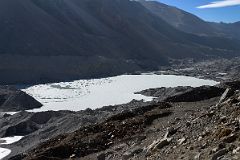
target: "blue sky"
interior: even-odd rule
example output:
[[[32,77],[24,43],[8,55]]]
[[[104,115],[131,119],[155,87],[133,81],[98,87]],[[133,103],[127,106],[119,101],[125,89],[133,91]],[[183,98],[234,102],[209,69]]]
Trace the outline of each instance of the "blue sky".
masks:
[[[157,0],[159,1],[166,4],[170,5],[175,6],[198,16],[205,20],[209,21],[220,22],[233,22],[240,21],[240,0]]]

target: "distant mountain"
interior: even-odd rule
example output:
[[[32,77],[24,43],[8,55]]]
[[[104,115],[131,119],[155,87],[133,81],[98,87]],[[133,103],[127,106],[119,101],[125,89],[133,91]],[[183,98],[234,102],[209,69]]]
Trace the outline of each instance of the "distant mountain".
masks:
[[[215,30],[215,28],[209,24],[210,23],[204,21],[198,17],[192,14],[178,8],[161,3],[157,1],[151,1],[139,0],[139,1],[142,5],[148,9],[154,14],[161,18],[173,26],[182,31],[195,34],[204,35],[216,35]]]
[[[232,56],[237,54],[240,49],[239,42],[223,38],[207,37],[202,37],[191,34],[185,33],[176,29],[135,1],[123,0],[1,0],[0,3],[0,72],[0,83],[38,83],[54,81],[59,81],[82,78],[88,78],[106,76],[141,70],[155,70],[162,65],[167,65],[169,59],[186,58],[203,58],[215,56]]]
[[[148,9],[154,14],[161,18],[176,28],[180,30],[185,32],[199,35],[212,36],[221,36],[231,38],[235,38],[240,39],[240,22],[234,23],[219,23],[207,22],[192,14],[178,8],[171,6],[155,1],[153,1],[139,0],[140,3]]]
[[[220,33],[218,34],[226,37],[240,39],[240,22],[232,23],[213,23],[209,22],[210,25],[214,28],[215,28],[216,32]]]

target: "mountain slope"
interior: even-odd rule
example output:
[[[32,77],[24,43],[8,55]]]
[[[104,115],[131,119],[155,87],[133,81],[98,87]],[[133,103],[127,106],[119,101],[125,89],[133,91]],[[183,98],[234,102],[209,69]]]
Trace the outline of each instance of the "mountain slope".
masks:
[[[0,25],[0,58],[2,61],[0,65],[0,72],[1,74],[0,83],[34,83],[54,81],[59,81],[71,79],[96,77],[117,74],[139,70],[152,70],[157,69],[159,65],[167,65],[169,58],[202,58],[210,56],[229,56],[234,55],[240,50],[239,43],[226,39],[200,37],[182,32],[177,30],[158,17],[153,14],[137,2],[125,0],[9,0],[2,0],[0,3],[0,22],[5,25]]]
[[[197,34],[202,35],[216,35],[213,27],[209,24],[198,17],[183,10],[179,9],[175,7],[169,6],[165,4],[155,1],[151,1],[139,0],[139,1],[142,5],[148,9],[154,14],[161,18],[173,26],[180,30],[185,32]]]
[[[153,1],[139,0],[140,3],[154,14],[161,18],[176,28],[180,30],[185,32],[199,35],[210,36],[216,36],[232,38],[240,39],[240,27],[239,22],[233,23],[219,23],[207,22],[192,14],[178,8],[171,6],[155,1]]]

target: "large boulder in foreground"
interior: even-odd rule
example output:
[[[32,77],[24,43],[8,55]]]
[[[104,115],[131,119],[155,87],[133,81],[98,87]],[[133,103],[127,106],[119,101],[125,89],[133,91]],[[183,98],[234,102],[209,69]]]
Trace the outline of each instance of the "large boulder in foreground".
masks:
[[[7,86],[0,86],[0,111],[5,112],[12,112],[26,110],[37,108],[39,108],[43,105],[42,104],[29,95],[24,92],[13,87]]]

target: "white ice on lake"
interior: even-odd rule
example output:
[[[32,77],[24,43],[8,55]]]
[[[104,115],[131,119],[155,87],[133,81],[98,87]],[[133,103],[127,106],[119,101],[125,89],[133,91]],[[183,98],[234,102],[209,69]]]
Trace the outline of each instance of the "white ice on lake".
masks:
[[[121,104],[127,103],[134,99],[147,101],[152,100],[153,97],[148,97],[138,94],[134,93],[145,89],[163,87],[168,87],[187,86],[198,87],[204,85],[216,85],[218,82],[211,80],[205,80],[192,77],[183,76],[167,75],[143,74],[145,75],[124,75],[106,78],[85,80],[78,80],[70,82],[65,82],[48,84],[44,84],[32,86],[23,90],[43,104],[43,108],[36,109],[30,111],[37,112],[52,110],[69,110],[76,111],[83,110],[87,108],[96,109],[105,106]]]
[[[22,139],[24,137],[22,136],[16,136],[12,137],[8,137],[0,138],[0,146],[2,145],[11,144],[12,144]],[[0,160],[6,157],[7,156],[11,153],[11,150],[6,148],[2,148],[0,147]]]

